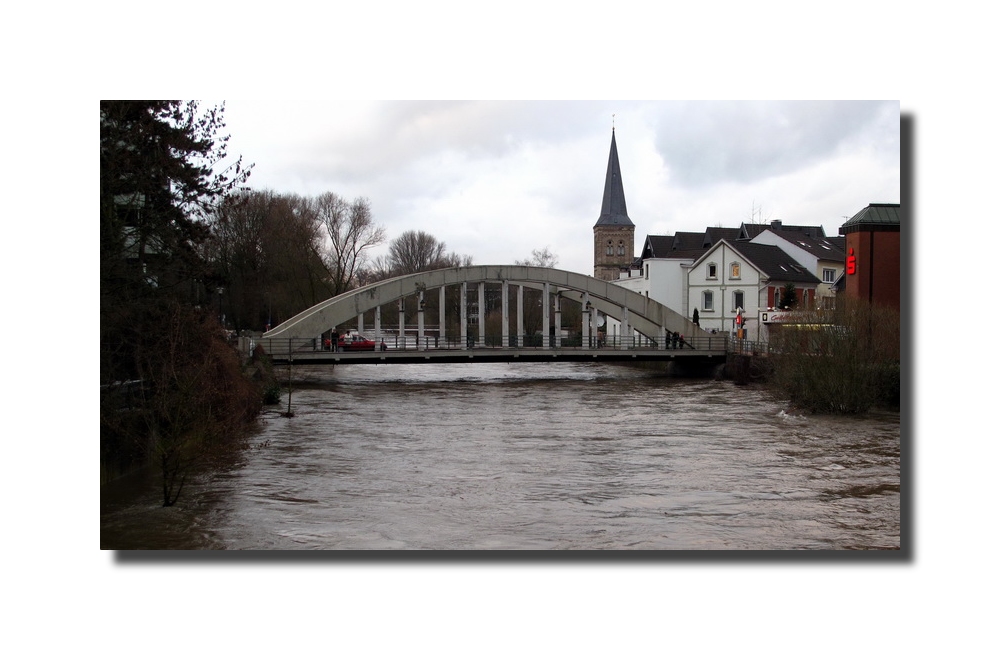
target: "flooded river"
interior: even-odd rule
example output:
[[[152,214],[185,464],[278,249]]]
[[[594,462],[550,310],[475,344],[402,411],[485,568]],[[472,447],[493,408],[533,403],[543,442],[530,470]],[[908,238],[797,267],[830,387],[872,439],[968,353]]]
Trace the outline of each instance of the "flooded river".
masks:
[[[898,413],[852,418],[786,413],[787,406],[757,387],[707,380],[679,379],[628,366],[542,364],[298,367],[293,373],[292,418],[281,417],[285,404],[266,412],[252,440],[257,446],[228,469],[194,475],[175,507],[162,509],[156,474],[134,476],[102,488],[101,544],[104,549],[337,549],[453,550],[642,549],[646,550],[891,549],[900,545],[900,425]]]

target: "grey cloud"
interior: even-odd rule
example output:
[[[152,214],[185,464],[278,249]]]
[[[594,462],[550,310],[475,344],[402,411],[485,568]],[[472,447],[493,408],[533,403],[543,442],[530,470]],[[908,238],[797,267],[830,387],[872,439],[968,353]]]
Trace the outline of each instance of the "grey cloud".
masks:
[[[657,125],[656,146],[671,172],[671,180],[681,186],[697,188],[720,182],[752,182],[787,173],[827,158],[849,142],[864,147],[864,136],[873,125],[886,118],[888,108],[895,107],[895,119],[898,126],[898,103],[870,102],[802,102],[695,102],[665,105]]]
[[[315,134],[309,144],[307,160],[301,163],[302,172],[352,180],[406,169],[420,161],[432,160],[450,154],[474,160],[501,157],[528,143],[542,144],[573,139],[600,126],[610,126],[614,103],[561,101],[397,101],[372,105],[371,114],[350,133]]]

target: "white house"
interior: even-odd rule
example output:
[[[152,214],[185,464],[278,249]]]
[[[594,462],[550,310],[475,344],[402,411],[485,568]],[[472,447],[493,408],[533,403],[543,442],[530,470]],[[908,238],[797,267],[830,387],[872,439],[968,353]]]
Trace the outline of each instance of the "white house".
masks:
[[[688,305],[699,310],[699,322],[702,329],[736,332],[736,316],[742,312],[744,337],[751,340],[766,340],[766,333],[759,329],[760,312],[778,307],[781,294],[789,284],[794,285],[797,303],[804,306],[815,304],[815,290],[820,283],[816,277],[777,246],[741,241],[720,240],[693,263],[687,273]]]

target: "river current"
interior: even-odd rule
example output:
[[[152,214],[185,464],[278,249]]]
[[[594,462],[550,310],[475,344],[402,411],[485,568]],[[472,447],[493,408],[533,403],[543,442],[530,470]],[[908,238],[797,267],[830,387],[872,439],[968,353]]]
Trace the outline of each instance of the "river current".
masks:
[[[156,473],[139,474],[101,488],[101,547],[105,549],[404,550],[701,550],[894,549],[900,546],[900,421],[898,412],[841,418],[793,412],[761,388],[704,379],[677,379],[654,371],[622,365],[526,364],[307,367],[293,369],[291,403],[295,418],[281,417],[287,403],[266,411],[246,453],[232,466],[191,476],[176,506],[162,509]]]

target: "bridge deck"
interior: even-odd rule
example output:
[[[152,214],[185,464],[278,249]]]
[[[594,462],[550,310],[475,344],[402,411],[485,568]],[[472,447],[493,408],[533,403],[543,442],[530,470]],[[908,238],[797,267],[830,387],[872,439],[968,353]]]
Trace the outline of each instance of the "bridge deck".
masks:
[[[601,348],[498,348],[395,350],[364,352],[359,351],[339,352],[318,350],[298,351],[292,352],[292,365],[349,364],[381,364],[455,363],[576,362],[667,361],[679,358],[690,359],[725,359],[727,350],[675,349],[664,350],[651,348],[621,349]],[[275,353],[272,357],[274,364],[287,365],[288,354]]]

